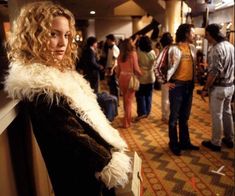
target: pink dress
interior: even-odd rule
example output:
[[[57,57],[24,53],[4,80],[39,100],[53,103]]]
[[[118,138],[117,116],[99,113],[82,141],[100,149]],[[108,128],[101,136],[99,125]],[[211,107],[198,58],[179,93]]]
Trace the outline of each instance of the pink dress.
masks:
[[[119,82],[120,89],[122,93],[123,97],[124,114],[123,123],[123,127],[126,128],[130,127],[131,123],[131,110],[133,99],[136,91],[128,89],[128,86],[130,78],[133,73],[138,76],[140,76],[142,75],[138,62],[137,54],[134,50],[129,56],[125,62],[121,62],[121,60],[119,57],[118,59],[117,74]]]

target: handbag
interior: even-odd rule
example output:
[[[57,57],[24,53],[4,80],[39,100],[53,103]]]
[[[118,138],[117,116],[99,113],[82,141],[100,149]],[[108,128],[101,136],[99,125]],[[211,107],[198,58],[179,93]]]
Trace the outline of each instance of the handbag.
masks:
[[[115,192],[116,196],[141,196],[143,193],[143,180],[141,175],[142,173],[141,169],[142,165],[142,160],[138,155],[136,152],[129,153],[129,156],[132,157],[132,173],[130,173],[129,178],[129,183],[123,188],[121,187],[115,188]]]
[[[128,89],[133,89],[131,90],[137,91],[139,88],[140,84],[139,80],[135,74],[132,74],[130,79],[129,82]]]

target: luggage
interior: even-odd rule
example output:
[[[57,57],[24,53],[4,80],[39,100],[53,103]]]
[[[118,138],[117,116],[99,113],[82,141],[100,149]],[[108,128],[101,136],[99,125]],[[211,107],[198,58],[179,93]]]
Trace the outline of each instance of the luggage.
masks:
[[[131,157],[132,157],[132,173],[129,174],[129,182],[124,188],[120,187],[116,188],[115,189],[116,196],[142,196],[143,194],[143,188],[142,169],[142,160],[138,155],[136,152],[132,152],[128,155]]]
[[[116,117],[118,113],[117,104],[117,100],[116,96],[111,95],[106,92],[101,92],[103,93],[98,93],[97,95],[97,99],[98,103],[100,106],[105,115],[109,121],[113,121],[115,117],[115,115]]]

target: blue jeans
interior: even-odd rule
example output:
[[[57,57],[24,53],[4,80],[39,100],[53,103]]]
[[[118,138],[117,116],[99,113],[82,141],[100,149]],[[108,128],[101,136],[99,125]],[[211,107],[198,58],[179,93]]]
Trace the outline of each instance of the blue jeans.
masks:
[[[189,135],[188,122],[191,110],[193,94],[194,85],[192,82],[186,83],[177,83],[177,81],[175,85],[176,85],[174,89],[169,90],[170,111],[169,122],[169,144],[174,147],[179,145],[183,145],[186,146],[191,144]],[[179,125],[179,140],[178,142],[177,126],[177,122]]]
[[[118,79],[116,78],[116,74],[114,73],[110,76],[108,76],[108,82],[109,90],[110,94],[115,96],[117,97],[117,101],[119,104],[119,92],[120,94]]]
[[[152,95],[153,87],[154,87],[152,83],[148,84],[140,84],[139,90],[136,93],[137,111],[138,116],[147,115],[149,115],[151,111],[152,101]]]
[[[212,88],[209,93],[209,97],[210,103],[209,101],[211,115],[212,119],[212,137],[211,142],[215,145],[220,146],[221,144],[221,139],[222,133],[223,133],[226,140],[229,141],[233,141],[234,139],[234,127],[232,114],[231,107],[231,102],[234,90],[234,84],[233,86],[227,87],[221,87],[217,86]]]

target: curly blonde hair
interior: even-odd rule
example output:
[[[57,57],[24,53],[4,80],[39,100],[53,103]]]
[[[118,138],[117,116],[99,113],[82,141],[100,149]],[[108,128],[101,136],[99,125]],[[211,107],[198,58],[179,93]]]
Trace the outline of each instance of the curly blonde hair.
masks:
[[[68,10],[60,6],[49,1],[44,1],[42,2],[37,2],[31,3],[22,8],[19,16],[14,23],[13,27],[13,31],[7,44],[8,56],[10,61],[19,61],[25,64],[38,63],[42,63],[48,66],[58,67],[60,70],[69,69],[73,69],[74,67],[77,56],[77,47],[73,39],[76,33],[75,26],[75,21],[72,13]],[[61,62],[56,62],[51,53],[48,53],[49,49],[49,39],[50,37],[52,20],[58,16],[62,16],[68,19],[70,30],[69,42],[63,59]]]

